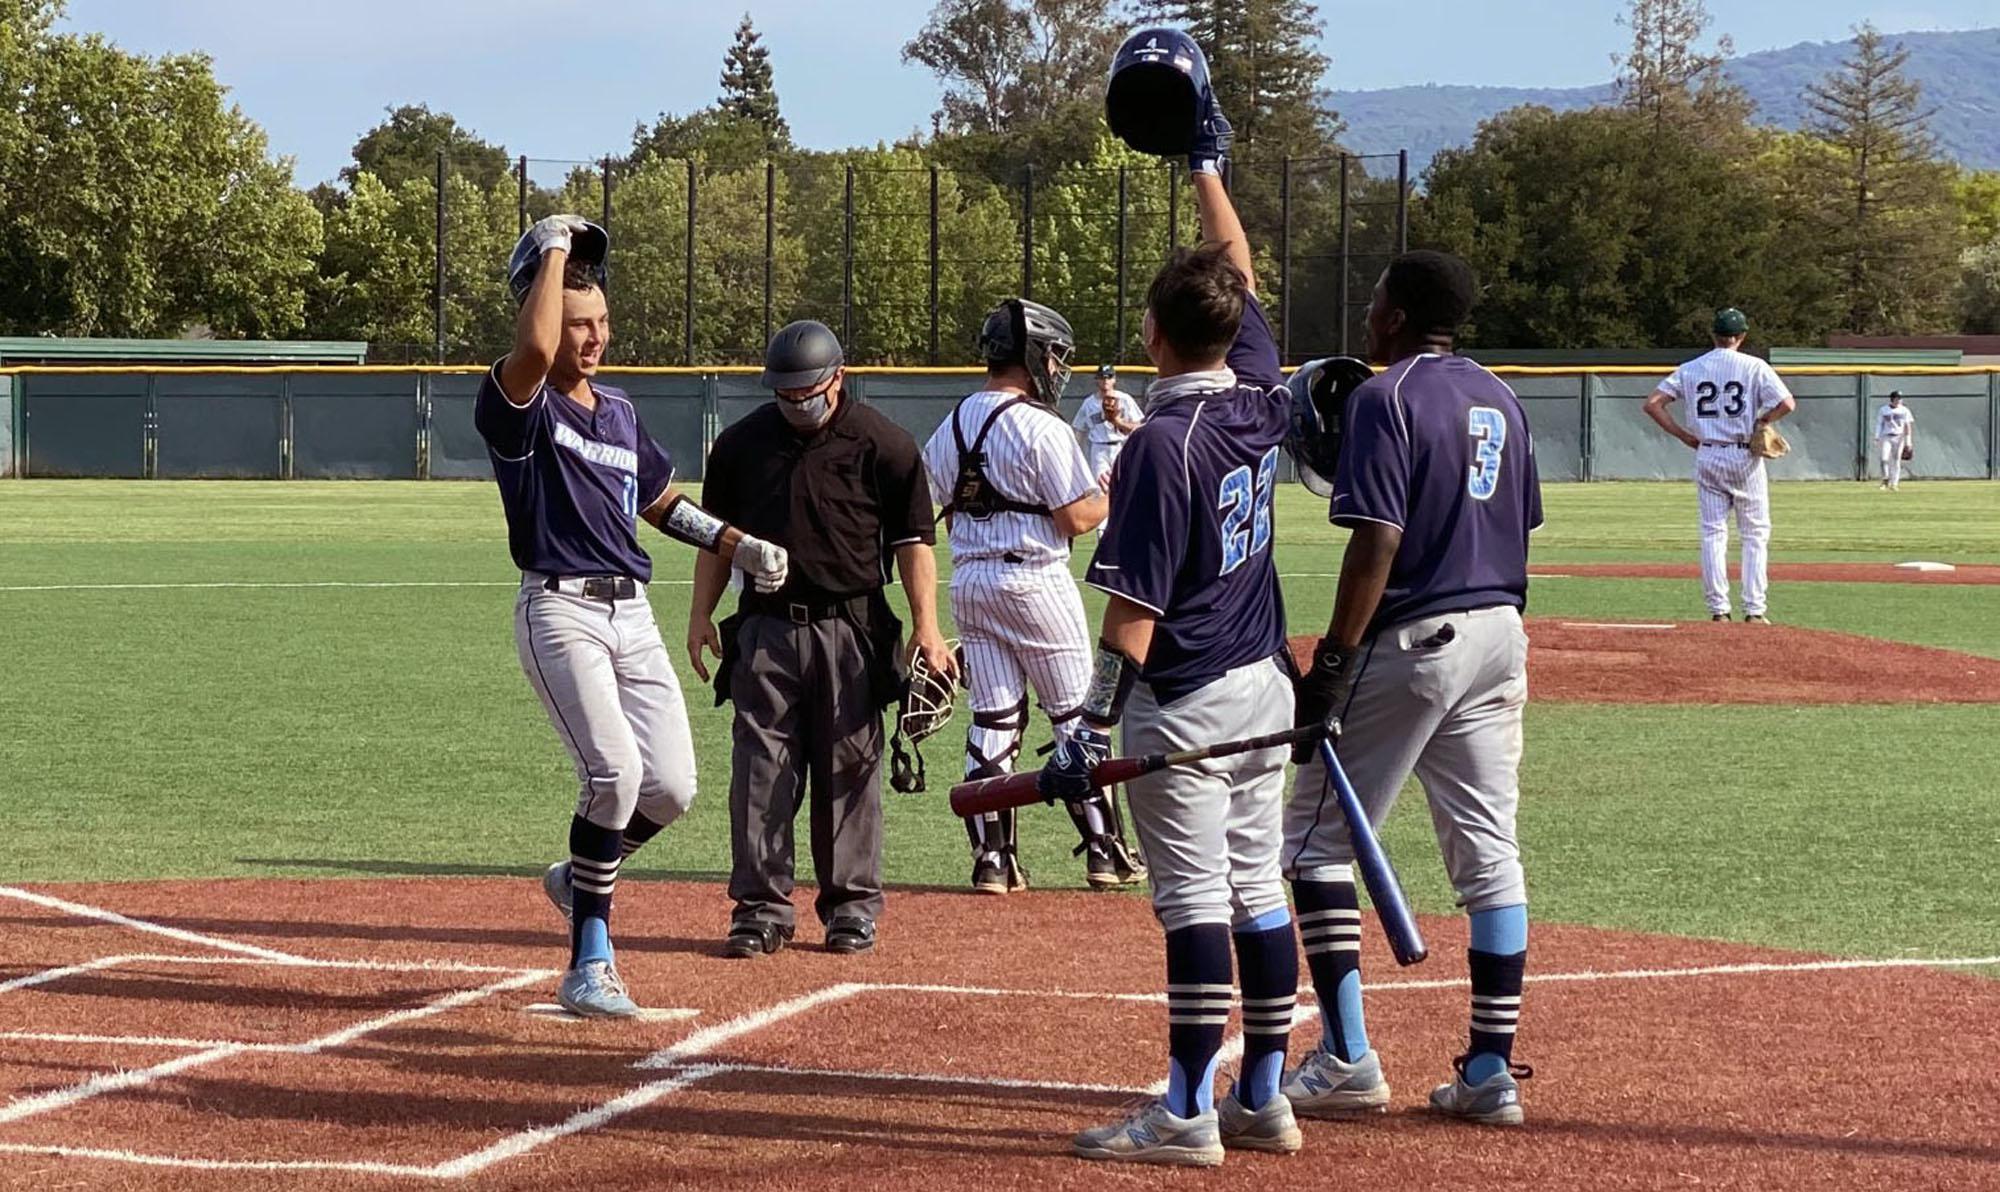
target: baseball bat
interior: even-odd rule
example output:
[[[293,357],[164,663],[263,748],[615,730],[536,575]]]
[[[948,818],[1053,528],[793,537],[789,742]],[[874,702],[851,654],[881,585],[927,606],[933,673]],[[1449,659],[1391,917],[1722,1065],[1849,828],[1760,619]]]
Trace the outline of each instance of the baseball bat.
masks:
[[[1094,788],[1112,787],[1170,767],[1323,738],[1322,727],[1314,725],[1182,751],[1107,759],[1091,769],[1091,781]],[[951,787],[950,805],[954,815],[973,816],[1031,805],[1043,801],[1038,789],[1039,771],[1022,772],[966,781]]]
[[[1320,757],[1347,824],[1352,845],[1367,893],[1375,908],[1396,961],[1403,966],[1415,965],[1427,958],[1427,949],[1391,864],[1349,780],[1339,762],[1331,742],[1323,737],[1319,742]]]

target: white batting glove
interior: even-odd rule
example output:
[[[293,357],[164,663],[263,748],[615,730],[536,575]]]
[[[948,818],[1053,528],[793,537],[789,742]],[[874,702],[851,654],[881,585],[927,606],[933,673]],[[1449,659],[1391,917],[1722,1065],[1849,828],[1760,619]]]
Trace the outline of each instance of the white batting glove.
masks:
[[[744,573],[758,592],[768,594],[779,590],[786,582],[789,570],[788,555],[784,547],[744,534],[736,545],[732,564]]]
[[[546,253],[553,249],[560,249],[566,253],[571,251],[573,234],[584,230],[586,223],[580,216],[565,214],[550,215],[531,226],[530,235],[538,253]]]

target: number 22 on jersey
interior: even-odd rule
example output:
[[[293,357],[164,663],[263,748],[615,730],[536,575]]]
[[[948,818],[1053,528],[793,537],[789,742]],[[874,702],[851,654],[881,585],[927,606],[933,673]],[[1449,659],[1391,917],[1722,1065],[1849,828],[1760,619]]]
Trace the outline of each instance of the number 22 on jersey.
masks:
[[[1268,549],[1271,541],[1273,500],[1279,449],[1273,446],[1260,460],[1254,476],[1248,466],[1241,466],[1227,473],[1220,484],[1217,511],[1221,514],[1222,560],[1219,575],[1229,575],[1251,557]]]
[[[1491,498],[1497,490],[1507,433],[1507,423],[1501,411],[1492,407],[1474,406],[1468,410],[1468,432],[1474,443],[1473,461],[1468,468],[1467,488],[1470,496],[1481,501]]]

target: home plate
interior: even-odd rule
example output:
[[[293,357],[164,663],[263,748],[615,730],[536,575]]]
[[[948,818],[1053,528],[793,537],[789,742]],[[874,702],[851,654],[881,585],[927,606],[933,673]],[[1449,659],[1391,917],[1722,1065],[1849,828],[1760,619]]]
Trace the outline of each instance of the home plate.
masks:
[[[1955,566],[1947,563],[1932,561],[1909,561],[1895,564],[1896,569],[1908,570],[1920,572],[1951,572],[1956,570]]]
[[[1558,623],[1565,628],[1574,628],[1612,630],[1657,631],[1665,631],[1675,629],[1676,625],[1669,623],[1592,622],[1563,621]]]
[[[645,1022],[665,1022],[682,1021],[698,1017],[700,1010],[693,1008],[641,1008],[635,1019],[627,1019]],[[523,1012],[560,1021],[581,1022],[586,1020],[554,1003],[533,1003],[523,1007]]]

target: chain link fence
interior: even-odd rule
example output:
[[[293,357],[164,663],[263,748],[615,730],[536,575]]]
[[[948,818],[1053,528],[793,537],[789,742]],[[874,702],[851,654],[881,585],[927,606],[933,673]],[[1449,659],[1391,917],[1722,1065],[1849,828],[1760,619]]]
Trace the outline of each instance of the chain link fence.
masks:
[[[998,299],[1015,293],[1049,304],[1071,320],[1081,361],[1144,362],[1140,326],[1145,287],[1170,249],[1199,240],[1197,215],[1180,164],[1026,171],[1014,186],[923,163],[916,153],[896,150],[910,165],[859,165],[832,160],[717,166],[660,158],[627,162],[519,158],[509,182],[484,192],[439,161],[435,182],[419,192],[406,185],[398,218],[409,246],[429,250],[429,276],[397,260],[394,277],[374,284],[372,319],[347,331],[371,342],[371,359],[384,363],[476,363],[503,355],[511,342],[514,311],[504,280],[511,244],[531,222],[555,211],[573,211],[602,222],[613,234],[610,274],[614,360],[653,365],[755,364],[773,330],[796,318],[817,318],[837,330],[854,364],[929,366],[969,364],[979,321]],[[1359,352],[1367,296],[1383,265],[1407,244],[1409,182],[1407,154],[1239,162],[1230,182],[1258,259],[1259,288],[1289,363],[1341,351]],[[432,206],[428,237],[412,236],[425,199]]]

